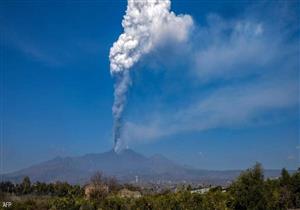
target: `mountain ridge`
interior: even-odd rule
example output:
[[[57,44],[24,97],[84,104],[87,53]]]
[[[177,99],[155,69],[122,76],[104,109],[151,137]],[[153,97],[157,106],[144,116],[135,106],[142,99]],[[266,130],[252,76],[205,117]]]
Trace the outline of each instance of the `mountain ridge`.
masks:
[[[18,182],[25,176],[29,176],[32,181],[52,182],[59,181],[66,181],[73,184],[85,184],[93,174],[98,171],[102,172],[107,176],[113,176],[122,182],[133,182],[137,175],[142,182],[149,182],[153,183],[160,182],[176,183],[181,182],[191,182],[215,184],[221,184],[223,185],[231,181],[239,175],[242,170],[230,170],[224,171],[195,169],[181,165],[171,160],[160,154],[157,154],[147,157],[130,149],[127,149],[117,153],[111,150],[101,153],[93,153],[72,157],[57,157],[8,174],[3,174],[3,179]],[[280,171],[275,171],[267,176],[277,176]]]

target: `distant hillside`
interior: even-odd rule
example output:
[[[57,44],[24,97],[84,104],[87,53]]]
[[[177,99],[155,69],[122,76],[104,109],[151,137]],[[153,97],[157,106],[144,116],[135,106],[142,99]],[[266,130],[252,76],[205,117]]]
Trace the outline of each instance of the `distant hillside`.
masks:
[[[128,149],[116,154],[114,151],[110,151],[98,154],[89,154],[77,157],[67,157],[63,158],[59,157],[53,159],[15,172],[3,175],[4,179],[18,182],[25,176],[29,176],[32,181],[52,182],[55,181],[66,181],[70,183],[78,183],[83,184],[97,171],[101,171],[108,176],[114,176],[119,180],[125,182],[129,182],[134,180],[137,175],[140,181],[145,182],[181,182],[185,181],[190,182],[196,182],[222,184],[232,180],[240,174],[240,171],[236,170],[232,171],[222,171],[200,170],[184,167],[172,161],[161,155],[156,155],[148,158],[132,150]],[[264,172],[268,176],[279,176],[279,170],[268,170]]]

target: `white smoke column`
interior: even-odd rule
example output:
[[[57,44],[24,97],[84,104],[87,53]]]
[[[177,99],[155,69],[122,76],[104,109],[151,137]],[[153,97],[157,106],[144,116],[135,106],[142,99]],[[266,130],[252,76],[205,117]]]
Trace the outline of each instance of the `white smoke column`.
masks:
[[[171,4],[170,0],[128,0],[127,10],[122,22],[122,24],[124,31],[110,49],[110,53],[109,57],[110,61],[110,72],[116,79],[114,97],[115,97],[113,106],[114,128],[113,132],[114,138],[114,147],[115,151],[119,151],[121,146],[121,141],[122,115],[126,101],[126,96],[128,88],[131,83],[130,74],[129,70],[133,65],[139,61],[142,56],[150,52],[162,42],[182,42],[186,40],[193,23],[191,16],[187,15],[182,15],[176,16],[170,9]]]
[[[120,142],[122,123],[122,115],[126,101],[126,94],[129,86],[131,82],[129,71],[124,71],[115,74],[116,80],[116,82],[114,88],[115,89],[114,94],[114,102],[112,110],[114,119],[113,131],[114,147],[114,151],[118,151],[121,146]]]

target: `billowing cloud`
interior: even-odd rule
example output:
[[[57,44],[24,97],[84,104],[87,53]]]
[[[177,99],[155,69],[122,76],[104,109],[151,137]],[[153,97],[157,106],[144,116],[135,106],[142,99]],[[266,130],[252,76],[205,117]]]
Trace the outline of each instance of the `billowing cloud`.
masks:
[[[118,40],[113,45],[110,51],[110,69],[112,73],[123,71],[132,67],[141,57],[143,55],[148,53],[162,42],[169,41],[181,42],[186,40],[193,24],[192,16],[186,15],[180,15],[176,16],[174,12],[170,11],[171,4],[170,0],[147,0],[143,1],[133,0],[128,0],[127,10],[122,23],[125,32],[120,35]]]

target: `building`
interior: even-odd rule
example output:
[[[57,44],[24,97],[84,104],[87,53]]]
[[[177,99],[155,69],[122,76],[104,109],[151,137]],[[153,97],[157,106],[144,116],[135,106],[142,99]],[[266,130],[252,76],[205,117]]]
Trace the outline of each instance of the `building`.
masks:
[[[125,189],[120,190],[118,194],[120,197],[125,198],[139,198],[141,197],[141,193],[138,191],[132,191],[125,188]]]
[[[189,191],[192,193],[197,193],[202,194],[206,193],[211,189],[209,188],[200,188],[202,189],[197,189]]]
[[[84,188],[85,196],[87,199],[90,199],[92,193],[97,191],[98,192],[102,192],[100,193],[107,194],[109,191],[109,189],[107,185],[96,185],[88,184],[90,185],[86,185]]]

